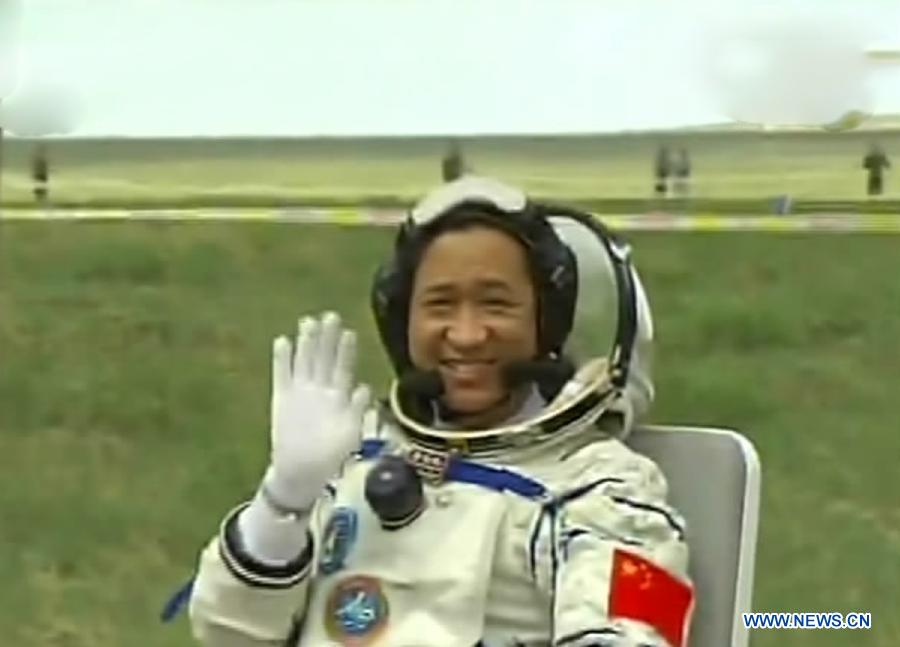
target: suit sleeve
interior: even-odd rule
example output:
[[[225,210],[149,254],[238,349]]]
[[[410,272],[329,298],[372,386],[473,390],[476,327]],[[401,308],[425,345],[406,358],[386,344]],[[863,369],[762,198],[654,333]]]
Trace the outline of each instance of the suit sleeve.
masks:
[[[536,542],[537,559],[544,564],[544,580],[553,603],[553,647],[683,647],[693,606],[693,590],[686,573],[688,556],[683,519],[666,503],[667,487],[663,475],[652,461],[624,449],[615,461],[598,460],[597,468],[586,470],[575,486],[568,488],[545,508],[535,532],[541,541]]]
[[[219,647],[267,647],[284,645],[296,631],[306,610],[315,550],[314,530],[320,511],[318,507],[313,513],[306,547],[296,559],[283,565],[271,566],[255,559],[242,545],[237,519],[245,504],[228,514],[218,534],[202,552],[190,604],[190,618],[194,637],[204,645]]]

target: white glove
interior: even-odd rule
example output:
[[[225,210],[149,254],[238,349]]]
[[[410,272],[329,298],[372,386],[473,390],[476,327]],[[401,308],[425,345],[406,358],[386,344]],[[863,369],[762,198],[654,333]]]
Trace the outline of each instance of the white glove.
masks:
[[[263,484],[269,502],[288,510],[300,511],[309,510],[329,480],[337,474],[344,462],[360,445],[363,416],[370,403],[370,390],[361,384],[352,391],[356,358],[356,334],[342,328],[340,316],[330,312],[323,315],[320,321],[307,317],[299,321],[295,352],[292,361],[290,341],[283,336],[276,339],[273,346],[273,386],[271,410],[271,465]]]

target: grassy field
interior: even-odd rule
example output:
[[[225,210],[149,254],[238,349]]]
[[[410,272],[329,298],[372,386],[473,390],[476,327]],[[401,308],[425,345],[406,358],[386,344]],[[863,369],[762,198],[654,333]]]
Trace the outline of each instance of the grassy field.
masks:
[[[408,201],[439,180],[440,159],[446,149],[446,140],[434,138],[357,139],[131,140],[60,140],[49,143],[53,200],[65,204],[136,204],[151,205],[312,203]],[[470,137],[462,141],[467,160],[475,171],[500,177],[525,187],[532,195],[590,202],[605,200],[645,200],[652,195],[651,168],[657,145],[686,146],[691,152],[694,168],[694,195],[701,198],[762,201],[752,208],[765,208],[772,196],[790,192],[796,199],[831,200],[863,200],[864,182],[861,159],[871,141],[880,141],[889,154],[900,155],[900,129],[880,132],[816,133],[695,132],[557,137]],[[33,142],[9,139],[5,144],[2,199],[8,204],[32,204],[28,171]],[[885,200],[900,200],[900,182],[888,176]]]
[[[158,624],[160,604],[192,570],[198,550],[228,508],[251,493],[266,463],[269,353],[272,336],[292,329],[296,315],[336,307],[361,332],[362,376],[381,385],[387,374],[365,303],[369,275],[390,241],[386,230],[265,224],[135,223],[0,223],[0,581],[0,620],[5,644],[21,647],[170,647],[191,645],[184,617],[171,627]],[[631,236],[655,311],[658,330],[658,401],[652,421],[734,426],[752,438],[761,453],[764,478],[755,606],[758,610],[872,612],[873,629],[864,633],[757,631],[753,645],[896,647],[900,642],[900,492],[897,381],[900,362],[900,257],[894,236],[720,234],[646,234]]]

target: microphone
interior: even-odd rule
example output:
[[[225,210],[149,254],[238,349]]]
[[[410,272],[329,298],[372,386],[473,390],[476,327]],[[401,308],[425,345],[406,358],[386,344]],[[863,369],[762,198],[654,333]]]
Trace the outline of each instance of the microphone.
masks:
[[[404,372],[399,381],[398,386],[401,393],[411,395],[430,400],[436,399],[442,395],[444,391],[444,385],[439,373],[436,369],[428,371],[413,368]]]
[[[514,361],[506,364],[501,368],[501,375],[508,389],[512,390],[530,383],[536,384],[542,395],[548,401],[552,400],[567,381],[571,379],[575,372],[575,368],[571,361],[563,357]],[[444,420],[454,419],[457,414],[446,407],[440,400],[445,391],[443,380],[437,370],[424,370],[412,368],[403,373],[398,384],[400,396],[413,417],[424,422],[429,419],[433,411],[428,403],[435,403]]]
[[[434,414],[432,403],[439,403],[440,396],[445,392],[443,382],[437,370],[428,371],[410,368],[401,375],[398,380],[398,393],[403,409],[408,416],[422,424],[430,424]]]
[[[575,373],[575,368],[571,361],[563,357],[548,359],[524,360],[510,363],[503,367],[503,375],[507,385],[511,390],[529,382],[537,385],[543,397],[548,401],[552,400],[562,388],[564,384],[570,380]]]
[[[575,366],[566,358],[520,360],[507,363],[500,370],[507,387],[514,388],[532,382],[540,384],[556,384],[558,389],[575,374]],[[432,400],[440,397],[444,392],[444,384],[437,370],[422,370],[413,368],[404,372],[399,381],[399,389],[404,393]]]

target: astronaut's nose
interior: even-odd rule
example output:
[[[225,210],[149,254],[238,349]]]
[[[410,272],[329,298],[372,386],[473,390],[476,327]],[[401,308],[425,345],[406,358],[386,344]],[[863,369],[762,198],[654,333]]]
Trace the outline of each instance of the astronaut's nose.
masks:
[[[445,339],[451,346],[459,350],[466,350],[483,345],[490,335],[488,326],[481,315],[470,308],[466,307],[460,309],[448,324],[445,333]]]

